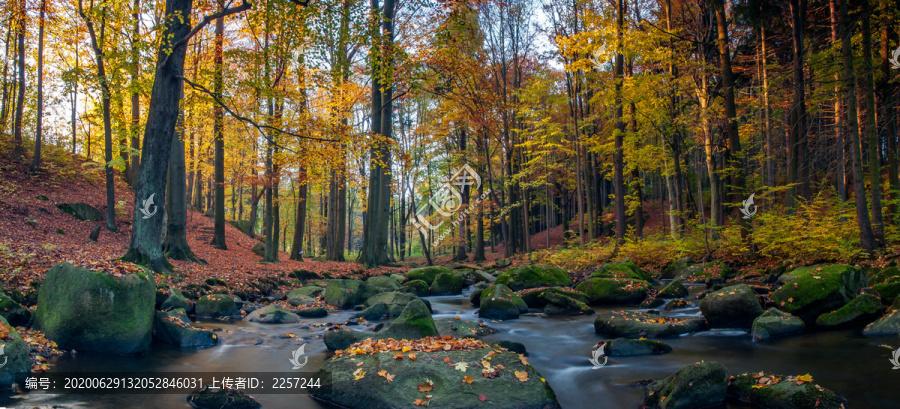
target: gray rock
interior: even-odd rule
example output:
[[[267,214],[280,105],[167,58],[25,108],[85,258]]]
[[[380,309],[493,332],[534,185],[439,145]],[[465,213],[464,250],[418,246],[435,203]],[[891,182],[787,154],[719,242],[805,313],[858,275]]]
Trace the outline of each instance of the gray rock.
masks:
[[[153,330],[153,338],[161,342],[179,346],[192,347],[207,347],[217,345],[218,339],[214,332],[193,328],[190,320],[185,313],[184,309],[179,308],[168,311],[160,311],[156,312]]]
[[[662,342],[656,340],[642,339],[615,338],[606,341],[604,353],[608,356],[619,357],[646,355],[659,355],[671,352],[672,347]]]
[[[612,338],[622,337],[631,338],[647,337],[652,338],[667,338],[706,329],[707,325],[703,318],[693,318],[689,319],[662,317],[641,312],[620,310],[618,311],[607,311],[599,313],[594,322],[595,332],[600,335]]]
[[[764,341],[769,339],[803,332],[805,326],[804,322],[797,317],[781,311],[775,308],[771,308],[758,317],[753,321],[751,334],[754,341]]]
[[[750,328],[755,318],[762,314],[763,310],[753,290],[746,283],[734,286],[727,287],[709,294],[701,300],[700,305],[701,311],[711,328]]]
[[[212,294],[201,297],[197,302],[195,306],[195,313],[197,318],[216,319],[240,319],[241,315],[240,308],[232,295],[224,294]]]
[[[258,309],[248,314],[245,318],[246,321],[269,324],[281,324],[296,323],[300,321],[300,317],[296,314],[285,310],[275,305],[269,305]]]
[[[479,315],[482,318],[506,320],[511,319],[518,318],[520,314],[528,311],[528,308],[524,301],[514,292],[503,284],[495,284],[481,292]]]
[[[658,381],[651,383],[648,387],[644,402],[649,408],[672,409],[694,409],[708,407],[722,403],[726,397],[728,381],[727,367],[720,363],[712,361],[692,364],[685,366],[672,375]]]

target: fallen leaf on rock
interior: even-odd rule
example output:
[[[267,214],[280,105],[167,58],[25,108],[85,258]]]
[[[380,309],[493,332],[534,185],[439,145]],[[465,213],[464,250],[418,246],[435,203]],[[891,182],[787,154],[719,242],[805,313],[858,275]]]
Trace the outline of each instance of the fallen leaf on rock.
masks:
[[[514,374],[517,379],[522,382],[527,382],[528,380],[528,376],[527,372],[521,371],[515,371]]]

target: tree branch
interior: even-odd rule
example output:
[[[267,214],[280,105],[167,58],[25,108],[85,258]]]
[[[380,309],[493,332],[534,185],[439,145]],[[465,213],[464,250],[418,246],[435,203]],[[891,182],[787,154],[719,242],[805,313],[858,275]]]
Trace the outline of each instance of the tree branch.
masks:
[[[268,125],[260,125],[251,119],[240,115],[227,106],[216,94],[205,87],[182,76],[176,76],[175,78],[182,80],[196,90],[204,93],[208,95],[219,105],[224,109],[233,117],[241,121],[251,124],[262,134],[265,139],[282,149],[292,152],[296,152],[277,143],[269,137],[263,129],[271,130],[280,133],[300,138],[324,142],[340,142],[339,140],[326,138],[318,138],[305,135],[297,134],[290,132]]]
[[[179,47],[183,46],[195,35],[207,25],[214,20],[233,14],[239,13],[248,10],[252,7],[252,4],[245,0],[240,6],[224,9],[216,13],[205,16],[186,36],[173,43],[169,54],[160,66],[164,67],[168,62],[170,57]]]

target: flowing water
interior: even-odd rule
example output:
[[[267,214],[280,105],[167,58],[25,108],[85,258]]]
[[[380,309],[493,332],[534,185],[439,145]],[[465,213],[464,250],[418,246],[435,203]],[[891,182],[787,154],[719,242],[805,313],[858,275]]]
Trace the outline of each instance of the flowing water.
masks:
[[[861,336],[858,329],[811,333],[763,343],[753,343],[746,331],[715,330],[663,340],[674,348],[671,353],[658,356],[612,357],[603,368],[593,369],[588,360],[592,347],[602,338],[594,333],[592,316],[547,317],[539,313],[529,313],[516,320],[489,324],[501,332],[487,337],[486,342],[507,339],[523,343],[529,352],[529,360],[555,390],[564,409],[639,408],[643,392],[634,382],[669,375],[684,365],[704,360],[723,362],[732,374],[749,371],[764,371],[790,375],[811,374],[817,384],[841,393],[848,398],[851,408],[900,408],[900,370],[891,370],[890,350],[878,346],[886,343],[896,347],[899,339],[869,338]],[[317,320],[305,319],[301,324],[269,325],[242,322],[232,323],[207,322],[200,325],[209,328],[221,328],[218,346],[206,349],[184,349],[155,344],[149,354],[139,357],[123,357],[86,354],[67,355],[57,359],[54,370],[64,372],[84,371],[105,372],[274,372],[291,370],[291,351],[308,341],[305,351],[309,359],[305,369],[312,371],[331,355],[320,339],[324,327],[314,327],[312,323],[345,321],[353,311],[342,311]],[[21,408],[57,404],[70,408],[112,409],[133,408],[190,408],[182,394],[52,395],[32,394],[26,399],[0,394],[0,406]],[[477,321],[476,309],[468,302],[470,292],[460,296],[429,297],[437,319],[458,316],[462,319]],[[253,396],[266,408],[324,408],[306,395],[268,394]],[[662,314],[667,315],[697,316],[700,311],[695,307]],[[289,332],[296,334],[296,338],[284,337]]]

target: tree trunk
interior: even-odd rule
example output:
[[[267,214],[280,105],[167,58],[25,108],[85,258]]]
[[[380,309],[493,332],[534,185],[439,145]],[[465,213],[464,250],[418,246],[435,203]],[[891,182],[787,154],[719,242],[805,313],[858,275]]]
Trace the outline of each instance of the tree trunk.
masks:
[[[13,157],[18,160],[24,155],[24,150],[22,136],[22,128],[24,109],[25,89],[26,85],[25,80],[25,45],[26,23],[26,0],[20,0],[19,18],[17,32],[17,49],[18,55],[17,59],[18,83],[16,104],[14,122],[13,126],[14,138],[14,147]]]
[[[184,143],[182,139],[184,135],[184,114],[181,110],[171,147],[168,168],[168,186],[166,198],[166,235],[162,245],[162,250],[167,257],[175,260],[200,261],[192,252],[186,238],[187,209],[186,188],[186,173]]]
[[[840,0],[841,5],[840,18],[842,29],[842,40],[841,44],[843,64],[843,78],[845,95],[846,99],[848,127],[850,131],[851,159],[857,220],[860,232],[860,244],[864,251],[870,253],[876,250],[878,246],[873,233],[869,216],[862,169],[862,161],[860,149],[860,137],[857,114],[856,79],[853,66],[851,35],[852,29],[848,14],[847,0]]]
[[[624,22],[624,0],[617,0],[616,47],[615,78],[615,110],[614,165],[615,214],[616,222],[616,239],[620,242],[624,238],[626,227],[624,194],[625,196],[623,152],[623,141],[625,126],[623,119],[622,95],[622,84],[624,73],[624,58],[622,53]]]
[[[789,181],[792,185],[788,193],[788,209],[794,209],[796,197],[801,197],[807,200],[810,198],[809,171],[807,156],[807,125],[803,65],[803,42],[806,8],[806,0],[790,0],[792,33],[793,87],[793,95],[790,122],[789,155]]]
[[[844,115],[841,94],[841,87],[840,72],[835,72],[834,77],[835,82],[834,89],[834,98],[835,96],[833,118],[837,142],[838,162],[837,179],[838,195],[842,201],[847,201],[847,192],[846,187],[847,181],[846,160],[845,156],[846,146],[843,119]],[[831,42],[836,45],[839,40],[839,22],[837,0],[829,0],[831,31]],[[839,55],[836,62],[839,63],[841,58]]]
[[[898,169],[897,132],[895,111],[896,107],[895,85],[891,82],[889,59],[892,51],[889,46],[890,34],[889,29],[890,25],[886,22],[882,26],[881,39],[881,63],[880,67],[882,78],[880,89],[881,93],[881,117],[885,125],[882,129],[884,138],[887,142],[887,156],[889,195],[892,202],[896,201],[900,192],[900,175]],[[897,203],[892,203],[890,209],[890,216],[895,224],[899,221]]]
[[[302,248],[304,231],[306,220],[307,208],[306,210],[308,191],[308,180],[306,167],[301,165],[298,174],[298,193],[295,217],[295,227],[292,245],[289,257],[292,260],[303,261]]]
[[[46,0],[41,0],[40,4],[39,19],[38,51],[37,72],[37,102],[36,123],[34,156],[30,170],[31,174],[39,171],[41,160],[41,155],[43,115],[43,64],[44,34],[45,16]]]
[[[133,22],[131,46],[131,122],[130,132],[131,140],[130,168],[131,174],[127,176],[131,186],[135,185],[139,173],[140,161],[140,97],[139,88],[140,60],[139,49],[138,45],[140,36],[140,25],[141,19],[140,0],[134,0],[132,18]]]
[[[726,132],[729,142],[730,166],[734,171],[732,197],[734,203],[741,203],[746,190],[742,163],[741,148],[739,137],[734,94],[734,82],[732,74],[727,25],[724,7],[724,0],[718,0],[715,5],[718,35],[718,49],[723,80],[725,124]],[[750,225],[748,219],[740,218],[741,240],[749,240]]]
[[[872,228],[875,238],[879,244],[884,244],[884,238],[881,195],[881,172],[879,150],[880,143],[877,130],[875,98],[874,66],[872,52],[872,43],[870,10],[870,0],[863,0],[862,32],[863,42],[863,65],[865,72],[865,84],[867,125],[865,129],[868,134],[869,144],[869,167],[872,202],[871,210],[872,214]]]
[[[213,238],[210,243],[215,249],[227,250],[225,235],[225,192],[224,169],[224,114],[222,106],[216,103],[213,110],[214,116],[213,120],[214,148],[214,189],[215,193],[214,226]],[[224,86],[223,73],[224,69],[223,56],[224,26],[224,17],[218,17],[215,23],[213,93],[221,100]],[[224,0],[218,0],[218,11],[224,10]]]
[[[157,272],[171,271],[171,267],[161,251],[160,236],[162,225],[161,217],[143,218],[141,211],[144,202],[154,194],[164,200],[169,156],[177,119],[179,103],[183,96],[183,86],[182,82],[185,54],[185,47],[178,47],[171,51],[172,43],[186,36],[190,30],[189,22],[179,16],[191,16],[192,0],[166,0],[165,15],[165,27],[157,56],[157,62],[144,136],[144,144],[141,155],[141,166],[135,192],[132,236],[128,251],[122,259],[147,265]]]

